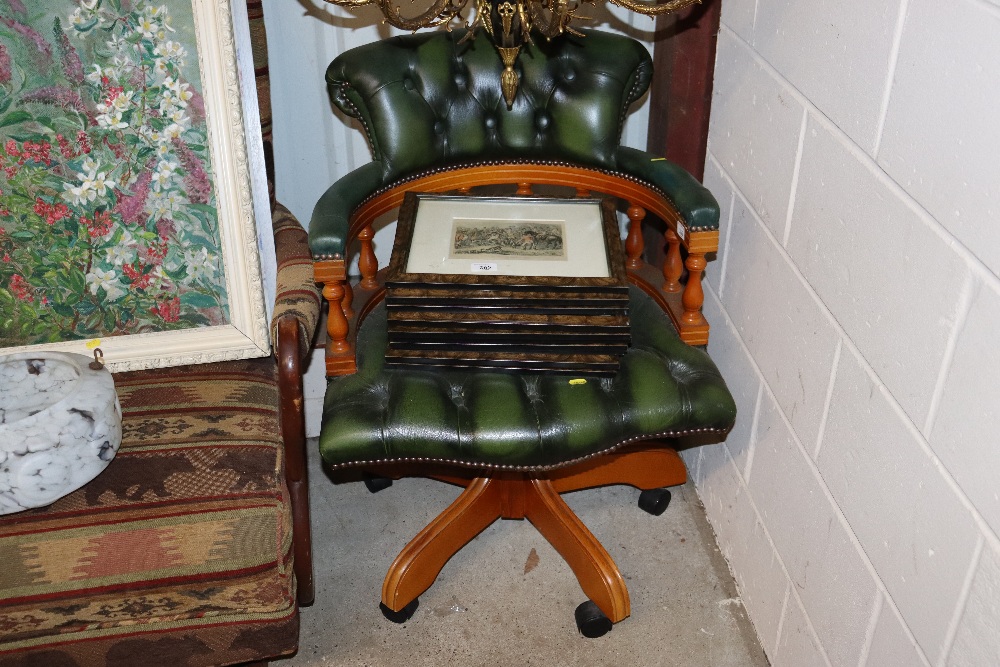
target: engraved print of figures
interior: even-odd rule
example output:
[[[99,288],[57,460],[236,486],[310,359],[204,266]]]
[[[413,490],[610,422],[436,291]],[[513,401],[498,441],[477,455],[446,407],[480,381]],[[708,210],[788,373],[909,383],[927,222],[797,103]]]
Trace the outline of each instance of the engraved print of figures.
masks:
[[[559,222],[541,221],[517,221],[466,219],[456,219],[453,224],[452,245],[451,257],[470,256],[479,258],[498,257],[516,257],[521,259],[542,258],[549,260],[566,258],[563,224]]]

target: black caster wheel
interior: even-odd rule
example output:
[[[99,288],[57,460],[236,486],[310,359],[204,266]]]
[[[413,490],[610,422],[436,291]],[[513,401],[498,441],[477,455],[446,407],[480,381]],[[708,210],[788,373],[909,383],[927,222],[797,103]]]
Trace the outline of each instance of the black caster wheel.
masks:
[[[393,480],[389,478],[376,476],[375,475],[365,474],[363,480],[364,483],[369,492],[374,493],[384,490],[392,486]]]
[[[385,618],[394,623],[399,624],[404,623],[412,617],[419,605],[418,599],[415,599],[399,611],[394,611],[387,607],[384,603],[380,602],[379,607]]]
[[[581,634],[588,638],[598,638],[608,633],[613,627],[612,623],[593,601],[588,600],[576,607],[575,614],[575,618],[577,626]]]
[[[671,494],[669,490],[664,488],[654,488],[656,489],[643,490],[640,494],[638,505],[644,511],[654,516],[658,516],[662,515],[669,505],[671,498]]]

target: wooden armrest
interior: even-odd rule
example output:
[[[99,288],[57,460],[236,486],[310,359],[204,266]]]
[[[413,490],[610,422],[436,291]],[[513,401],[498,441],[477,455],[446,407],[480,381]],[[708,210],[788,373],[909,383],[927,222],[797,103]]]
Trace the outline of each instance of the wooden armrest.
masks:
[[[274,346],[278,369],[278,382],[281,428],[285,457],[285,476],[292,506],[294,540],[293,544],[298,602],[302,606],[307,606],[314,601],[314,582],[311,552],[311,536],[308,494],[308,483],[302,375],[302,359],[300,352],[302,347],[300,322],[297,317],[287,314],[276,318]]]
[[[309,352],[320,315],[320,297],[314,279],[306,232],[287,208],[277,203],[272,219],[278,265],[276,302],[271,324],[274,355],[277,365],[281,428],[285,457],[285,477],[292,507],[293,549],[298,603],[306,607],[314,601],[314,580],[311,553],[311,541],[302,373],[304,360]]]
[[[352,375],[357,369],[354,346],[357,325],[351,321],[357,313],[362,313],[369,297],[379,293],[378,265],[372,246],[373,224],[382,215],[398,207],[407,191],[438,192],[468,192],[471,188],[486,185],[517,185],[517,194],[531,195],[533,184],[552,185],[575,188],[578,196],[589,196],[591,192],[606,193],[628,203],[628,214],[632,224],[625,247],[629,280],[651,295],[671,317],[683,341],[691,345],[704,345],[708,343],[709,327],[701,312],[704,297],[701,282],[707,254],[718,250],[719,229],[704,228],[690,229],[672,201],[652,187],[632,176],[570,164],[515,161],[498,168],[495,164],[474,164],[436,170],[406,178],[368,199],[352,213],[347,239],[360,241],[359,264],[362,279],[356,287],[348,281],[346,260],[342,257],[317,259],[314,268],[315,279],[324,284],[323,296],[329,303],[327,327],[326,376]],[[643,259],[643,240],[639,229],[648,211],[666,224],[664,242],[667,246],[666,263],[662,269],[649,266]],[[697,194],[708,198],[713,205],[715,200],[702,188]],[[681,283],[683,269],[688,277]]]

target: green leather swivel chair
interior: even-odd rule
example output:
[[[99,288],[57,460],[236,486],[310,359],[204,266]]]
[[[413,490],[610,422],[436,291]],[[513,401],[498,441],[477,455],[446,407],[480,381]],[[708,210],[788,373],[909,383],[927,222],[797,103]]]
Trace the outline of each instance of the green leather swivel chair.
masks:
[[[704,350],[709,328],[701,314],[701,277],[706,254],[717,250],[719,211],[713,196],[683,169],[651,154],[618,145],[628,107],[643,95],[653,74],[649,53],[635,40],[595,31],[529,46],[519,58],[520,87],[512,109],[507,110],[500,88],[501,60],[483,34],[462,42],[463,31],[404,35],[353,49],[338,56],[326,71],[331,100],[340,110],[361,122],[375,159],[334,183],[316,205],[309,232],[315,272],[330,306],[326,367],[329,380],[319,447],[326,465],[335,469],[354,469],[385,479],[418,474],[461,485],[466,490],[405,548],[390,568],[383,587],[382,610],[393,621],[407,620],[448,559],[496,518],[528,518],[570,564],[588,600],[577,608],[577,625],[586,636],[599,636],[630,614],[626,586],[611,557],[562,500],[559,493],[608,484],[628,484],[643,490],[639,506],[657,514],[670,502],[666,487],[685,482],[686,470],[674,447],[684,439],[722,439],[735,421],[735,405],[720,374]],[[509,187],[524,195],[546,186],[618,198],[631,221],[625,250],[630,286],[631,345],[616,377],[571,384],[564,375],[390,369],[385,366],[386,322],[377,262],[372,247],[373,221],[400,204],[406,191],[475,193],[480,186]],[[662,270],[645,263],[641,225],[646,216],[660,220],[667,252]],[[349,244],[357,241],[361,279],[353,285],[346,273]]]

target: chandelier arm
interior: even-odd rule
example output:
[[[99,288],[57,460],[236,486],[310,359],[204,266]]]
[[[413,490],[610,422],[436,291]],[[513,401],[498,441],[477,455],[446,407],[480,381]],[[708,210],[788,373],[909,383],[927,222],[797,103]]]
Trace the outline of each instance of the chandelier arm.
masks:
[[[375,0],[324,0],[327,4],[331,4],[339,6],[355,8],[364,6],[370,4],[375,4]]]
[[[456,7],[452,0],[435,0],[427,10],[413,17],[407,18],[403,17],[398,6],[394,7],[392,5],[395,0],[376,0],[377,4],[389,23],[399,29],[414,31],[423,28],[432,27],[448,23],[462,10],[464,3]]]
[[[532,2],[527,3],[532,29],[536,30],[547,38],[554,38],[563,32],[566,25],[573,17],[573,12],[569,10],[565,0],[555,0],[548,16],[542,7],[542,3]]]
[[[475,12],[476,18],[468,27],[469,31],[463,39],[471,39],[476,29],[481,25],[489,35],[494,35],[494,30],[490,10],[492,9],[488,0],[477,0]]]
[[[653,4],[636,0],[608,0],[614,4],[634,12],[650,16],[655,16],[677,11],[684,9],[695,4],[700,4],[702,0],[670,0],[667,2],[659,4]]]
[[[323,0],[329,4],[354,8],[360,7],[370,4],[376,5],[387,22],[394,27],[404,30],[414,31],[423,28],[438,26],[449,22],[463,10],[465,2],[456,2],[452,0],[434,0],[433,4],[425,11],[413,17],[403,17],[398,6],[393,6],[394,0]]]

